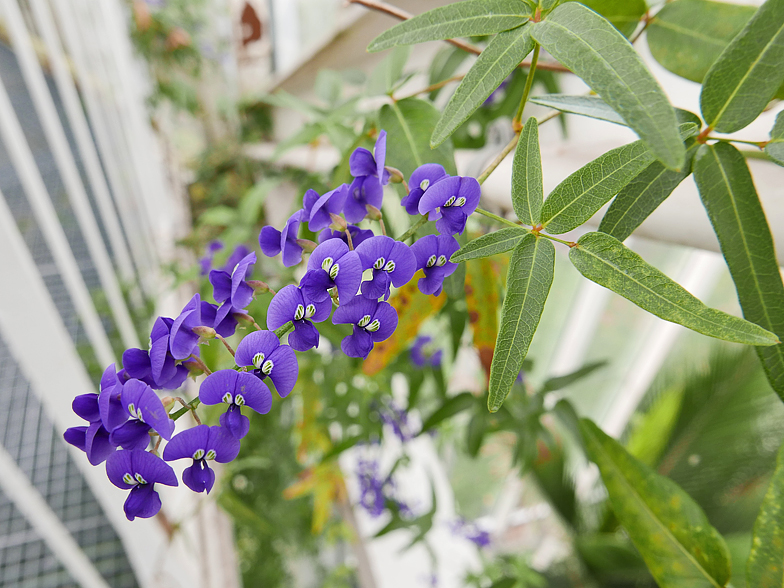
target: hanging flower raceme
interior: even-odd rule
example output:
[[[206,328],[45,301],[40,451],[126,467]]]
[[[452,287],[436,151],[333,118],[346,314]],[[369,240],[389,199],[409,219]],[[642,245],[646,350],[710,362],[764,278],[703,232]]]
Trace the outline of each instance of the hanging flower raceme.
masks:
[[[316,232],[326,228],[332,223],[332,214],[338,215],[343,211],[349,192],[349,187],[346,183],[337,188],[320,196],[313,190],[308,190],[303,199],[304,209],[304,213],[303,217],[308,220],[308,226],[309,230]]]
[[[367,149],[357,148],[350,157],[349,162],[351,175],[355,178],[349,188],[349,195],[345,203],[344,211],[345,219],[352,223],[356,223],[364,219],[367,213],[367,204],[381,210],[383,195],[383,186],[389,182],[389,172],[385,170],[386,132],[382,130],[379,134],[372,154]]]
[[[163,460],[170,461],[189,458],[193,460],[193,464],[183,471],[182,480],[185,485],[195,492],[210,492],[214,484],[215,474],[206,462],[214,460],[219,463],[227,463],[234,460],[240,451],[240,441],[232,434],[222,427],[216,426],[199,425],[181,432],[174,436],[166,446],[163,453]]]
[[[91,465],[97,465],[103,462],[115,451],[116,447],[110,442],[110,434],[103,425],[99,405],[99,394],[87,393],[76,397],[72,404],[72,408],[76,414],[88,422],[88,426],[71,427],[64,432],[64,439],[70,444],[84,451]]]
[[[417,269],[416,258],[407,245],[386,236],[375,236],[356,247],[356,251],[362,263],[362,270],[373,269],[373,276],[371,280],[362,283],[362,295],[368,298],[377,299],[383,296],[386,301],[389,297],[391,292],[390,284],[399,287],[410,281]]]
[[[222,403],[228,405],[227,410],[219,419],[221,425],[232,434],[235,438],[240,439],[247,434],[250,424],[248,417],[241,413],[241,407],[246,406],[258,413],[265,414],[271,409],[272,399],[269,389],[259,378],[250,373],[240,372],[230,369],[226,369],[212,373],[202,382],[199,392],[199,399],[201,403],[208,405],[217,405]]]
[[[410,215],[419,215],[418,207],[422,197],[427,190],[437,182],[445,178],[449,177],[444,168],[438,164],[430,163],[418,167],[411,175],[409,179],[409,194],[402,199],[401,204]]]
[[[410,247],[416,258],[418,269],[422,269],[426,276],[418,281],[418,286],[421,292],[425,294],[439,295],[442,291],[444,279],[456,271],[458,264],[448,261],[453,254],[461,247],[455,238],[449,235],[428,235],[419,239]]]
[[[314,327],[313,322],[321,322],[329,318],[333,306],[329,299],[319,302],[309,300],[296,285],[289,285],[280,290],[271,300],[267,313],[267,328],[274,331],[293,320],[294,331],[288,335],[288,343],[294,350],[303,352],[317,346],[320,338],[318,330]]]
[[[264,226],[261,230],[259,237],[259,242],[262,252],[269,257],[274,257],[281,253],[284,267],[291,267],[301,263],[303,248],[298,244],[297,239],[300,223],[306,220],[304,210],[298,210],[287,220],[282,231],[277,230],[271,226]]]
[[[324,229],[319,233],[318,242],[322,243],[330,239],[339,239],[348,245],[348,240],[346,236],[347,231],[350,235],[352,243],[355,248],[364,241],[374,236],[373,231],[368,229],[361,229],[355,225],[348,225],[346,231],[333,230],[329,228]]]
[[[149,433],[151,429],[158,433],[163,439],[170,440],[176,424],[170,418],[161,400],[150,386],[138,380],[132,379],[124,383],[120,395],[120,400],[128,418],[125,422],[110,431],[110,439],[112,443],[125,449],[146,449],[150,440]]]
[[[299,368],[295,353],[289,345],[281,344],[274,332],[261,330],[253,332],[246,336],[237,347],[235,355],[235,362],[240,367],[251,367],[255,368],[252,373],[260,379],[270,378],[281,398],[286,397],[293,389],[298,377]]]
[[[146,518],[152,517],[161,510],[161,500],[155,488],[156,483],[172,486],[179,486],[174,470],[160,458],[152,453],[141,450],[119,450],[108,457],[106,464],[106,472],[110,481],[119,488],[131,491],[124,504],[124,510],[128,520],[133,521],[135,517]]]
[[[300,286],[305,296],[312,301],[321,302],[329,299],[329,291],[333,286],[337,288],[340,304],[345,304],[356,296],[362,277],[362,264],[356,251],[350,251],[347,244],[337,239],[331,239],[319,245],[312,253],[308,261],[307,272],[300,282]]]
[[[346,355],[365,359],[373,348],[374,344],[385,340],[392,335],[398,324],[398,317],[396,311],[390,304],[363,297],[356,297],[350,302],[337,308],[333,317],[333,324],[353,324],[353,333],[342,340],[341,349]]]
[[[430,214],[430,220],[436,220],[436,227],[439,233],[446,235],[463,234],[467,219],[476,209],[479,203],[481,192],[480,186],[477,180],[471,177],[452,176],[443,179],[430,186],[423,195],[418,206],[419,214]]]
[[[133,348],[126,350],[122,357],[123,367],[129,378],[139,379],[155,389],[178,389],[186,379],[189,370],[183,365],[178,365],[170,350],[170,343],[171,329],[174,323],[173,319],[165,317],[159,317],[155,320],[150,337],[150,347],[149,351]]]

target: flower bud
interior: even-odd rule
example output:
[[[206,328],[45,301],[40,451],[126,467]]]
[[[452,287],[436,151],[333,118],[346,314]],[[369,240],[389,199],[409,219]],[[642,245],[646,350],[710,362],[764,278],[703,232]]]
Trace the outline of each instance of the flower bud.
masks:
[[[192,327],[192,331],[199,336],[202,340],[207,340],[215,338],[217,333],[213,328],[205,326]]]
[[[377,221],[382,219],[383,217],[381,210],[372,205],[366,204],[366,209],[368,213],[368,217],[372,220],[376,220]]]
[[[318,245],[318,244],[306,239],[297,239],[296,242],[303,250],[304,252],[309,253],[313,251]]]
[[[269,285],[262,281],[256,280],[249,280],[245,282],[253,288],[256,294],[269,293],[275,294],[276,293]]]
[[[389,166],[385,166],[385,170],[390,173],[390,183],[403,183],[405,179],[403,173],[399,170],[393,167]]]
[[[165,409],[168,411],[169,407],[175,403],[175,398],[174,398],[170,396],[165,396],[161,398],[161,401]]]
[[[336,230],[343,232],[345,232],[347,228],[347,224],[346,220],[342,217],[333,213],[330,213],[330,217],[332,221],[332,227]]]

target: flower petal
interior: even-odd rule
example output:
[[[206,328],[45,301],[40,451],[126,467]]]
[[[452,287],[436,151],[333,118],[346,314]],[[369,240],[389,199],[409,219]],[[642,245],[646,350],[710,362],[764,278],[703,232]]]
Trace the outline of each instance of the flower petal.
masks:
[[[383,129],[379,134],[374,147],[374,157],[376,164],[376,176],[385,184],[387,183],[389,174],[385,169],[386,142],[387,134]]]
[[[320,268],[308,271],[303,277],[300,283],[300,288],[305,296],[312,301],[319,302],[327,302],[331,299],[328,290],[333,287],[333,283],[327,272]]]
[[[140,474],[150,486],[155,483],[159,483],[170,486],[178,486],[177,478],[172,467],[155,454],[144,451],[134,451],[131,455],[131,462],[134,470],[133,474]]]
[[[133,451],[127,450],[118,450],[106,459],[106,472],[107,476],[112,483],[119,488],[124,489],[129,489],[134,487],[136,483],[130,484],[124,480],[124,476],[129,473],[132,477],[135,472],[133,468],[131,457]]]
[[[409,178],[409,186],[411,190],[418,189],[423,192],[438,181],[448,176],[443,166],[435,163],[429,163],[420,166],[412,172]],[[422,184],[427,179],[427,183],[423,189]]]
[[[80,417],[89,422],[95,422],[100,420],[100,413],[98,401],[98,394],[91,393],[76,396],[72,403],[72,409]]]
[[[240,450],[240,441],[222,427],[217,426],[209,427],[209,438],[207,447],[215,452],[215,461],[219,463],[227,463],[233,461],[237,456]]]
[[[123,352],[122,359],[122,363],[123,367],[130,377],[140,379],[149,378],[151,375],[151,360],[148,352],[141,349],[132,348]]]
[[[373,347],[373,341],[371,336],[363,329],[359,328],[355,325],[353,329],[353,334],[346,337],[341,341],[341,349],[347,356],[365,359]]]
[[[242,415],[240,409],[236,405],[232,405],[226,412],[219,417],[220,425],[230,432],[238,440],[243,438],[248,433],[250,425],[249,419],[244,415]]]
[[[195,461],[192,465],[184,470],[182,476],[183,483],[191,490],[198,493],[205,492],[209,493],[215,481],[215,474],[203,460]]]
[[[373,321],[378,321],[381,325],[375,332],[371,332],[371,336],[374,342],[380,342],[390,337],[394,332],[398,324],[398,318],[397,313],[391,305],[385,302],[379,302],[376,311],[373,316]]]
[[[149,432],[151,427],[145,423],[135,419],[131,419],[122,425],[114,429],[110,434],[110,442],[115,445],[127,450],[145,450],[148,446],[150,441]]]
[[[281,252],[282,240],[282,233],[270,225],[262,227],[259,237],[260,248],[265,255],[269,257],[275,257]]]
[[[237,372],[238,377],[234,393],[235,400],[238,395],[242,396],[244,405],[261,414],[265,414],[270,411],[272,404],[272,397],[267,385],[254,375],[246,372]]]
[[[292,390],[297,380],[299,372],[299,367],[294,350],[289,345],[281,345],[267,357],[273,362],[273,367],[269,376],[275,386],[277,393],[281,398],[285,398]]]
[[[410,251],[414,254],[416,261],[417,269],[421,269],[426,268],[429,258],[434,255],[438,256],[438,251],[439,245],[438,236],[434,235],[427,235],[420,238],[410,246]]]
[[[296,351],[303,352],[318,346],[320,338],[319,332],[309,320],[301,320],[295,322],[293,332],[289,333],[288,338],[288,345]]]
[[[211,405],[222,404],[224,396],[227,392],[234,396],[236,386],[238,378],[238,373],[232,369],[224,369],[212,373],[201,383],[199,391],[199,398],[202,404]]]
[[[289,321],[294,320],[298,305],[302,305],[304,313],[305,302],[302,293],[298,287],[294,285],[287,285],[276,293],[270,303],[267,312],[267,326],[269,330],[274,330],[280,327]]]
[[[378,301],[362,297],[356,297],[346,305],[342,305],[336,309],[333,315],[333,324],[357,324],[363,316],[367,315],[373,317],[378,305]]]
[[[361,245],[355,245],[355,250],[359,257],[361,262],[363,271],[373,268],[377,260],[382,259],[386,262],[389,258],[395,244],[395,240],[387,236],[380,235],[366,240]]]
[[[93,422],[87,429],[85,436],[85,446],[84,450],[91,465],[98,465],[106,460],[110,455],[116,451],[116,446],[110,440],[110,435],[100,422]]]
[[[256,256],[255,252],[251,252],[241,260],[234,269],[231,275],[231,298],[232,306],[239,309],[245,309],[253,299],[254,289],[245,282],[247,274],[252,271],[251,266],[255,264],[256,260]]]
[[[124,511],[128,520],[133,521],[136,517],[143,518],[150,518],[159,512],[161,508],[161,501],[159,495],[154,489],[154,484],[145,484],[134,487],[129,494],[124,504]]]
[[[339,300],[340,304],[345,304],[357,295],[362,279],[362,270],[360,258],[355,251],[349,251],[336,262],[339,268],[337,277],[333,281],[337,287]]]
[[[255,331],[245,336],[239,344],[235,352],[235,361],[237,366],[244,367],[248,367],[253,366],[254,357],[259,353],[263,353],[266,359],[280,344],[278,338],[272,331],[266,330]]]
[[[407,245],[401,242],[395,241],[389,256],[395,263],[395,269],[389,273],[394,286],[399,287],[410,281],[417,269],[417,260],[415,256]]]
[[[452,176],[443,179],[437,182],[428,188],[420,201],[418,209],[420,214],[426,214],[442,206],[453,196],[457,197],[458,192],[461,184],[461,176]]]
[[[348,245],[341,240],[331,239],[317,246],[311,254],[309,259],[307,268],[309,271],[318,269],[322,269],[322,264],[327,257],[331,258],[334,262],[349,252]]]
[[[81,426],[79,427],[69,427],[64,433],[63,437],[66,442],[83,451],[85,451],[85,447],[87,426]]]
[[[185,430],[173,436],[171,440],[166,445],[163,452],[163,460],[170,461],[186,458],[193,458],[194,454],[200,449],[206,454],[208,448],[208,444],[210,429],[209,425],[200,425]]]
[[[232,289],[232,278],[230,274],[221,270],[212,270],[209,274],[209,281],[213,288],[213,296],[216,302],[220,303],[230,298]]]
[[[376,161],[370,151],[362,147],[358,147],[352,153],[349,159],[349,164],[350,172],[353,177],[367,176],[377,173]]]

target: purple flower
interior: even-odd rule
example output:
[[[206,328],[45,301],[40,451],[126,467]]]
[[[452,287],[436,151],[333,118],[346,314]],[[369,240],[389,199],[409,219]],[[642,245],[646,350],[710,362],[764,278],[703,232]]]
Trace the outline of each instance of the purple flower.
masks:
[[[277,336],[273,332],[261,330],[248,334],[240,343],[236,349],[235,358],[236,364],[241,367],[255,367],[253,374],[261,379],[269,377],[272,381],[280,397],[284,398],[290,393],[296,382],[299,370],[296,355],[291,347],[280,343]]]
[[[372,280],[362,283],[362,295],[368,298],[377,299],[383,296],[386,301],[391,293],[390,284],[399,287],[408,282],[413,276],[417,269],[416,258],[407,245],[386,236],[376,236],[365,241],[355,249],[361,261],[363,271],[372,268],[373,272]]]
[[[217,303],[230,302],[232,307],[238,310],[245,309],[253,299],[254,291],[252,287],[245,282],[246,274],[251,271],[251,267],[256,261],[256,252],[250,252],[235,265],[230,273],[222,270],[214,270],[210,272],[209,279],[214,288],[213,295]]]
[[[321,302],[314,302],[308,299],[296,285],[288,285],[282,289],[275,295],[270,303],[267,313],[267,327],[271,330],[278,329],[289,321],[293,321],[294,331],[288,335],[288,343],[293,349],[303,352],[317,346],[319,342],[319,331],[314,327],[313,322],[321,322],[329,318],[332,308],[331,300],[325,300]]]
[[[444,279],[453,273],[457,268],[458,264],[448,261],[451,257],[460,247],[456,239],[449,235],[428,235],[417,240],[411,247],[417,261],[417,267],[424,270],[425,276],[418,281],[418,287],[422,293],[427,294],[439,295],[442,291]]]
[[[238,322],[234,315],[237,310],[233,308],[230,301],[226,301],[220,307],[205,301],[201,301],[201,316],[203,325],[214,329],[219,336],[226,338],[230,337],[235,333]]]
[[[196,327],[201,326],[205,326],[201,313],[201,303],[200,296],[197,292],[186,305],[178,317],[174,321],[171,327],[169,338],[169,348],[172,356],[177,360],[182,360],[187,358],[192,354],[198,354],[198,344],[200,337],[192,330]]]
[[[176,389],[180,387],[187,377],[188,371],[184,365],[177,365],[176,361],[170,350],[170,341],[171,329],[174,323],[173,319],[165,317],[158,317],[153,326],[150,337],[150,352],[134,348],[124,351],[122,358],[124,370],[130,378],[141,380],[155,389]]]
[[[320,197],[314,190],[308,190],[303,198],[304,210],[303,218],[308,219],[308,229],[314,232],[318,231],[327,227],[332,223],[331,214],[339,215],[343,210],[348,194],[348,184],[344,184]]]
[[[367,204],[380,209],[383,198],[383,186],[389,182],[389,172],[385,170],[386,132],[382,130],[377,139],[373,155],[365,148],[357,148],[352,154],[349,161],[350,171],[354,179],[349,189],[349,196],[345,202],[344,213],[346,219],[350,222],[355,223],[364,219],[367,213]]]
[[[250,249],[243,244],[239,244],[234,249],[221,270],[230,274],[231,274],[237,265],[239,263],[251,253]],[[248,279],[252,273],[252,268],[246,265],[246,271],[242,279]]]
[[[440,367],[443,351],[442,349],[438,349],[433,352],[428,352],[427,348],[432,339],[430,336],[419,336],[415,341],[410,351],[410,357],[413,364],[420,368],[429,365],[433,367]]]
[[[244,372],[238,372],[231,369],[225,369],[213,373],[206,378],[200,386],[199,396],[200,402],[207,405],[228,404],[228,409],[219,419],[221,425],[233,435],[236,439],[240,439],[246,435],[250,425],[248,417],[241,414],[241,407],[246,406],[261,414],[269,413],[272,403],[272,396],[267,386],[258,378],[252,374]]]
[[[365,359],[372,349],[375,343],[385,340],[392,335],[398,324],[398,318],[395,309],[388,303],[362,297],[356,297],[350,303],[340,306],[333,314],[333,324],[353,324],[353,333],[342,340],[341,348],[346,355],[352,357],[359,357]]]
[[[117,373],[115,369],[115,364],[111,364],[103,373],[100,384],[100,393],[98,398],[100,418],[105,429],[110,432],[117,428],[128,420],[128,415],[123,406],[121,400],[121,395],[124,382],[124,373]]]
[[[192,465],[184,470],[182,479],[186,486],[195,492],[211,492],[215,479],[215,474],[210,468],[206,461],[213,460],[219,463],[227,463],[235,459],[240,449],[240,440],[220,426],[214,426],[200,425],[181,432],[173,437],[166,446],[163,453],[163,459],[167,461],[189,458],[193,460]]]
[[[174,470],[160,458],[153,454],[142,450],[122,450],[114,453],[107,459],[106,472],[110,481],[119,488],[131,491],[124,504],[124,511],[129,521],[133,521],[135,517],[148,518],[158,513],[161,507],[160,497],[154,487],[156,483],[177,487],[178,483]]]
[[[401,200],[401,204],[410,215],[419,215],[418,209],[419,203],[424,193],[433,185],[437,182],[449,176],[441,165],[430,163],[418,167],[411,175],[409,181],[409,194]]]
[[[430,214],[431,220],[437,219],[436,228],[443,235],[453,235],[464,231],[467,219],[476,209],[479,203],[481,192],[479,184],[475,178],[470,177],[452,176],[441,180],[430,186],[419,202],[418,209],[421,214]]]
[[[348,225],[347,229],[352,239],[352,244],[356,247],[364,241],[374,236],[373,230],[361,229],[355,225]],[[330,239],[341,239],[344,243],[348,244],[348,240],[344,231],[339,231],[326,228],[319,233],[318,242],[322,243]]]
[[[262,228],[259,237],[259,242],[262,252],[269,257],[274,257],[282,252],[283,265],[287,267],[291,267],[300,263],[302,258],[302,248],[297,242],[297,236],[300,224],[304,219],[304,210],[298,210],[288,219],[282,231],[278,231],[273,227],[268,225]]]
[[[329,299],[329,289],[337,287],[340,303],[345,304],[356,296],[362,277],[362,264],[356,251],[350,251],[345,242],[335,239],[331,239],[317,246],[308,260],[307,272],[301,281],[300,286],[305,296],[311,301],[320,302]]]
[[[112,430],[110,434],[110,441],[117,446],[121,446],[125,449],[144,449],[148,446],[150,439],[148,434],[151,429],[157,432],[163,439],[170,440],[176,424],[170,418],[160,399],[150,386],[139,380],[131,379],[123,384],[120,396],[122,407],[131,418]]]
[[[89,423],[87,426],[73,427],[66,430],[63,438],[69,443],[84,451],[92,465],[97,465],[103,462],[117,448],[110,441],[108,432],[103,425],[101,418],[98,399],[100,395],[93,393],[88,393],[76,397],[72,404],[74,412]],[[114,365],[110,366],[113,372]]]
[[[201,269],[201,275],[207,275],[212,268],[212,264],[215,252],[223,248],[223,243],[218,240],[212,240],[207,246],[205,250],[205,254],[199,261]]]
[[[360,459],[357,464],[357,474],[360,487],[360,505],[367,510],[372,517],[378,517],[383,513],[385,505],[384,488],[386,480],[379,475],[379,463],[375,460],[370,460]]]

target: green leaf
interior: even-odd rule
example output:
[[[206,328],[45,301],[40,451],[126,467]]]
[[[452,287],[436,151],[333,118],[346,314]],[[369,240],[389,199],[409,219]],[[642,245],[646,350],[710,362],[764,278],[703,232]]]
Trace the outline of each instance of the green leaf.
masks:
[[[784,336],[784,289],[770,230],[744,157],[736,148],[727,143],[700,146],[694,165],[695,178],[703,204],[706,208],[734,282],[744,317],[781,337]],[[769,381],[774,390],[784,399],[784,344],[757,349]]]
[[[770,140],[764,149],[765,153],[773,160],[780,165],[784,166],[784,112],[780,112],[777,116],[773,127],[770,133]]]
[[[652,163],[638,175],[629,182],[618,194],[606,212],[599,226],[599,231],[612,235],[620,241],[624,241],[658,207],[691,172],[691,161],[700,145],[692,140],[686,154],[686,164],[683,171],[668,170],[658,160]]]
[[[452,144],[447,142],[431,150],[429,139],[440,113],[432,104],[417,98],[408,98],[382,106],[379,116],[379,126],[387,131],[387,164],[401,170],[407,178],[418,167],[426,163],[440,163],[451,175],[456,173]]]
[[[763,500],[758,517],[754,525],[751,551],[747,562],[746,579],[748,586],[756,588],[781,588],[784,584],[784,444],[778,452],[777,465],[770,484]]]
[[[609,500],[615,514],[644,560],[660,588],[722,588],[730,580],[730,565],[729,552],[723,538],[711,525],[702,509],[675,483],[634,458],[616,441],[605,434],[592,421],[581,419],[580,427],[589,458],[598,466],[609,495]]]
[[[548,392],[561,389],[567,387],[592,373],[596,370],[603,367],[608,363],[605,361],[599,361],[587,364],[575,371],[566,375],[550,378],[544,382],[542,389],[542,393]]]
[[[500,326],[491,365],[489,384],[488,409],[492,412],[497,411],[502,405],[521,369],[540,319],[554,277],[555,250],[551,241],[530,234],[525,236],[515,248],[512,254],[507,276],[507,292],[503,303]]]
[[[199,225],[228,226],[237,221],[237,211],[233,208],[227,206],[219,205],[210,208],[204,211],[199,217],[198,221]]]
[[[455,75],[456,71],[469,55],[467,52],[455,46],[447,45],[440,51],[436,55],[431,62],[428,81],[430,86],[448,79]],[[439,88],[429,93],[428,98],[433,102],[443,88]]]
[[[539,223],[543,199],[543,186],[542,171],[537,120],[533,117],[529,117],[521,133],[514,155],[512,173],[512,205],[517,216],[523,223],[533,226]]]
[[[663,67],[680,76],[692,81],[701,83],[710,68],[730,41],[737,35],[756,10],[754,7],[706,0],[677,0],[666,4],[652,19],[647,31],[647,41],[652,55]]]
[[[403,76],[403,72],[411,52],[411,47],[397,47],[372,71],[368,81],[367,88],[368,96],[391,94]]]
[[[777,341],[777,336],[755,324],[708,307],[660,271],[650,265],[612,236],[596,232],[584,234],[569,252],[570,260],[585,277],[619,294],[649,312],[665,320],[676,323],[711,337],[751,345],[774,345]]]
[[[519,228],[507,227],[481,236],[469,242],[459,250],[452,255],[450,261],[458,263],[464,261],[486,257],[509,251],[515,247],[525,235],[530,233],[521,227]]]
[[[448,103],[431,137],[431,146],[435,147],[444,142],[487,98],[533,49],[534,42],[530,35],[531,25],[525,24],[515,29],[498,34],[482,52],[458,87]]]
[[[374,39],[368,47],[368,51],[374,52],[400,45],[408,45],[430,41],[499,33],[519,26],[527,22],[531,14],[530,7],[519,0],[466,0],[434,9],[397,24]]]
[[[609,151],[570,175],[555,188],[544,203],[541,216],[542,223],[549,233],[559,234],[567,232],[583,224],[654,160],[654,156],[641,140]]]
[[[775,95],[784,78],[784,0],[767,0],[758,10],[744,28],[729,44],[711,68],[704,80],[700,100],[703,117],[709,126],[719,132],[730,133],[740,130],[756,119]]]
[[[668,168],[679,169],[684,166],[685,150],[678,133],[675,113],[666,96],[637,53],[624,37],[603,18],[575,1],[558,6],[544,21],[532,25],[532,36],[556,59],[580,77],[618,113]]]
[[[449,398],[424,421],[419,435],[433,428],[443,421],[471,407],[475,402],[474,396],[468,392],[463,392],[455,396]]]
[[[647,8],[645,0],[581,0],[582,4],[593,10],[604,17],[627,38],[634,32]]]
[[[654,467],[659,461],[667,446],[679,416],[684,394],[683,387],[673,387],[664,391],[644,415],[635,414],[632,428],[626,446],[629,453],[634,457],[649,466]]]
[[[621,125],[626,126],[626,122],[599,96],[579,95],[550,94],[543,96],[530,98],[530,102],[564,112],[593,118]]]

